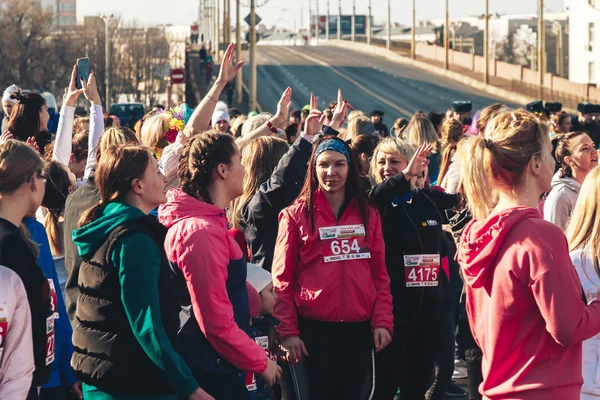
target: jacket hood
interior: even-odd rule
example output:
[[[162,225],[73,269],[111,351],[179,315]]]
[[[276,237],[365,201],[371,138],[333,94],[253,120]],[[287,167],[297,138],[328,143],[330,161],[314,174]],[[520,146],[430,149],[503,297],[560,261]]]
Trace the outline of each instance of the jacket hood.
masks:
[[[104,209],[101,217],[94,221],[74,231],[72,235],[74,244],[77,246],[80,256],[84,257],[93,255],[96,251],[104,242],[114,229],[126,222],[141,218],[146,215],[139,209],[123,203],[115,202],[110,202]]]
[[[558,190],[562,188],[562,187],[566,187],[578,194],[581,188],[581,184],[580,184],[572,178],[565,176],[561,176],[563,172],[559,170],[553,177],[551,184],[553,191],[554,189]]]
[[[225,216],[225,212],[221,209],[211,204],[203,202],[187,194],[180,189],[177,188],[167,191],[167,202],[159,207],[159,222],[168,228],[170,228],[178,222],[191,217],[201,217],[205,218],[211,216]]]
[[[538,209],[528,207],[516,207],[492,214],[484,221],[473,221],[467,225],[461,238],[457,254],[457,260],[460,264],[462,270],[465,283],[474,288],[482,287],[486,282],[490,273],[493,269],[496,256],[506,237],[513,227],[525,219],[541,219]]]

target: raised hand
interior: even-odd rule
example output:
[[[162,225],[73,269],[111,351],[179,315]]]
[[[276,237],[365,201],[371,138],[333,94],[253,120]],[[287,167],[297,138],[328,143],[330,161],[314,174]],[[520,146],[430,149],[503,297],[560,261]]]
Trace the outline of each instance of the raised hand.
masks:
[[[343,99],[343,95],[341,89],[338,89],[337,103],[335,108],[333,114],[332,120],[330,121],[330,125],[332,129],[339,130],[347,117],[347,101]]]
[[[409,180],[418,175],[422,173],[426,168],[430,161],[426,158],[432,151],[434,147],[430,144],[425,144],[420,146],[419,146],[413,157],[404,171],[402,171],[406,179]]]
[[[39,147],[36,141],[35,137],[31,136],[26,141],[26,145],[27,145],[32,148],[38,153],[39,153]]]
[[[95,72],[90,73],[87,83],[82,77],[81,81],[83,89],[83,93],[85,97],[89,100],[92,105],[100,105],[101,101],[96,82]]]
[[[83,88],[78,90],[76,85],[77,75],[78,70],[76,64],[73,68],[71,77],[69,87],[65,89],[65,94],[63,98],[63,102],[67,105],[73,107],[76,105],[78,99],[83,92]]]
[[[282,128],[289,115],[289,111],[292,105],[291,99],[292,95],[292,90],[289,86],[283,93],[279,102],[277,106],[277,111],[271,122],[276,128]]]
[[[12,132],[6,131],[0,135],[0,145],[1,145],[7,142],[8,140],[13,138]]]
[[[235,46],[232,42],[228,47],[224,55],[221,65],[218,77],[216,81],[217,84],[226,84],[232,81],[235,77],[238,71],[241,69],[245,62],[243,60],[239,62],[234,67],[233,62],[233,57],[235,49]]]
[[[305,122],[304,127],[304,135],[309,136],[311,139],[315,135],[319,133],[324,122],[326,117],[318,108],[317,98],[313,95],[311,95],[310,104],[311,111]]]

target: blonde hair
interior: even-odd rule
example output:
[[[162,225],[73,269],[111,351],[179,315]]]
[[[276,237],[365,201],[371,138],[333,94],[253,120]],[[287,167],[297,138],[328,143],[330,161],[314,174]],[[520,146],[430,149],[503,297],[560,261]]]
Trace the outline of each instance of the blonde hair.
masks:
[[[360,117],[364,117],[368,118],[368,116],[363,111],[359,110],[354,110],[349,113],[347,118],[348,122],[349,123],[355,119]]]
[[[371,160],[371,170],[372,180],[377,184],[382,183],[383,178],[377,175],[377,159],[380,152],[391,154],[396,153],[408,163],[412,158],[415,152],[415,148],[410,144],[399,138],[388,137],[382,140],[376,147]]]
[[[79,133],[88,132],[89,132],[90,122],[90,118],[88,117],[78,117],[80,118],[75,118],[72,128],[72,134],[74,135]]]
[[[263,125],[271,118],[271,114],[265,113],[260,114],[252,117],[246,120],[243,125],[241,133],[242,137],[252,132],[257,129]]]
[[[143,124],[141,128],[141,132],[139,138],[143,145],[151,149],[154,149],[159,141],[166,135],[166,131],[168,131],[169,123],[171,119],[170,115],[168,113],[164,113],[153,116],[147,119]]]
[[[232,134],[237,137],[237,133],[240,126],[244,127],[243,126],[244,124],[248,119],[246,115],[239,115],[232,120],[231,125],[231,129],[230,129]],[[240,135],[241,137],[241,133],[240,131]]]
[[[442,125],[442,156],[438,178],[438,182],[442,182],[449,168],[457,148],[458,144],[464,137],[462,124],[457,120],[453,118],[446,118]]]
[[[441,146],[440,145],[439,137],[431,121],[424,117],[417,117],[406,127],[406,136],[408,140],[413,146],[417,147],[425,144],[429,144],[433,145],[435,151],[439,151]]]
[[[349,120],[346,132],[343,138],[345,140],[351,140],[356,136],[360,135],[360,128],[364,126],[372,123],[370,118],[365,116],[359,115],[351,120]]]
[[[458,148],[458,158],[470,162],[461,162],[460,169],[461,181],[469,208],[475,219],[482,220],[486,218],[497,203],[499,192],[513,190],[521,183],[526,168],[533,157],[544,157],[543,150],[545,144],[549,142],[548,127],[534,114],[521,109],[513,112],[505,112],[500,114],[488,123],[484,136],[480,135],[465,139]]]
[[[569,244],[570,251],[581,250],[589,250],[592,256],[594,269],[598,277],[600,277],[600,221],[598,197],[600,193],[600,167],[595,167],[590,172],[584,181],[581,187],[580,193],[570,219],[566,232],[566,236]]]
[[[231,203],[231,208],[230,222],[235,228],[240,229],[241,227],[240,223],[242,219],[242,209],[258,191],[262,183],[267,182],[283,156],[289,149],[288,142],[276,136],[264,136],[250,142],[242,151],[242,164],[246,171],[243,186],[243,194]]]
[[[96,157],[98,161],[100,160],[102,153],[106,151],[109,147],[116,146],[121,146],[133,144],[138,145],[139,141],[134,132],[130,128],[124,127],[109,127],[104,133],[101,137],[100,141],[96,150]]]

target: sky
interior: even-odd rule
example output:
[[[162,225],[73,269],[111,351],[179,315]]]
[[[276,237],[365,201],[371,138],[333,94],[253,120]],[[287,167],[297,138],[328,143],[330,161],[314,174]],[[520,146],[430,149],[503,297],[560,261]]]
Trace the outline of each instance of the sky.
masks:
[[[143,25],[165,24],[188,25],[197,19],[200,0],[77,0],[77,12],[79,19],[86,15],[119,14],[126,20],[134,20]],[[302,13],[304,24],[308,25],[307,12],[309,5],[315,10],[318,1],[320,14],[325,15],[328,0],[257,0],[257,4],[262,6],[257,9],[257,13],[263,20],[263,24],[292,28],[295,20],[300,27]],[[503,13],[516,14],[537,12],[538,0],[490,0],[490,13]],[[485,10],[485,0],[449,0],[451,18],[483,14]],[[416,0],[417,20],[443,18],[445,14],[445,0]],[[391,0],[392,22],[407,25],[411,24],[412,0]],[[372,0],[372,13],[376,22],[382,22],[386,19],[387,5],[386,0]],[[545,0],[546,12],[562,11],[567,0]],[[357,14],[367,14],[369,0],[355,0]],[[353,0],[341,0],[342,14],[351,14]],[[249,0],[242,0],[242,19],[249,13]],[[331,14],[337,14],[338,0],[331,0]],[[231,0],[232,21],[235,17],[235,0]],[[223,0],[219,0],[222,9]]]

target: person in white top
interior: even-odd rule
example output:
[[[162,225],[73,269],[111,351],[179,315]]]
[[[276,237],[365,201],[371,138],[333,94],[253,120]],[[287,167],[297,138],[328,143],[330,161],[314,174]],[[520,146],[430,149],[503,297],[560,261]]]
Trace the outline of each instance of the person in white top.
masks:
[[[600,195],[600,167],[595,167],[586,177],[581,188],[579,196],[568,225],[566,235],[569,243],[570,255],[582,285],[587,304],[598,298],[600,291],[600,220],[599,216],[600,206],[598,199]],[[583,354],[582,371],[584,381],[581,392],[580,400],[599,400],[600,394],[600,338],[599,334],[583,342]]]
[[[10,400],[15,399],[25,399],[29,392],[35,367],[34,362],[30,307],[27,299],[27,295],[22,281],[15,272],[3,266],[0,266],[0,399]]]

